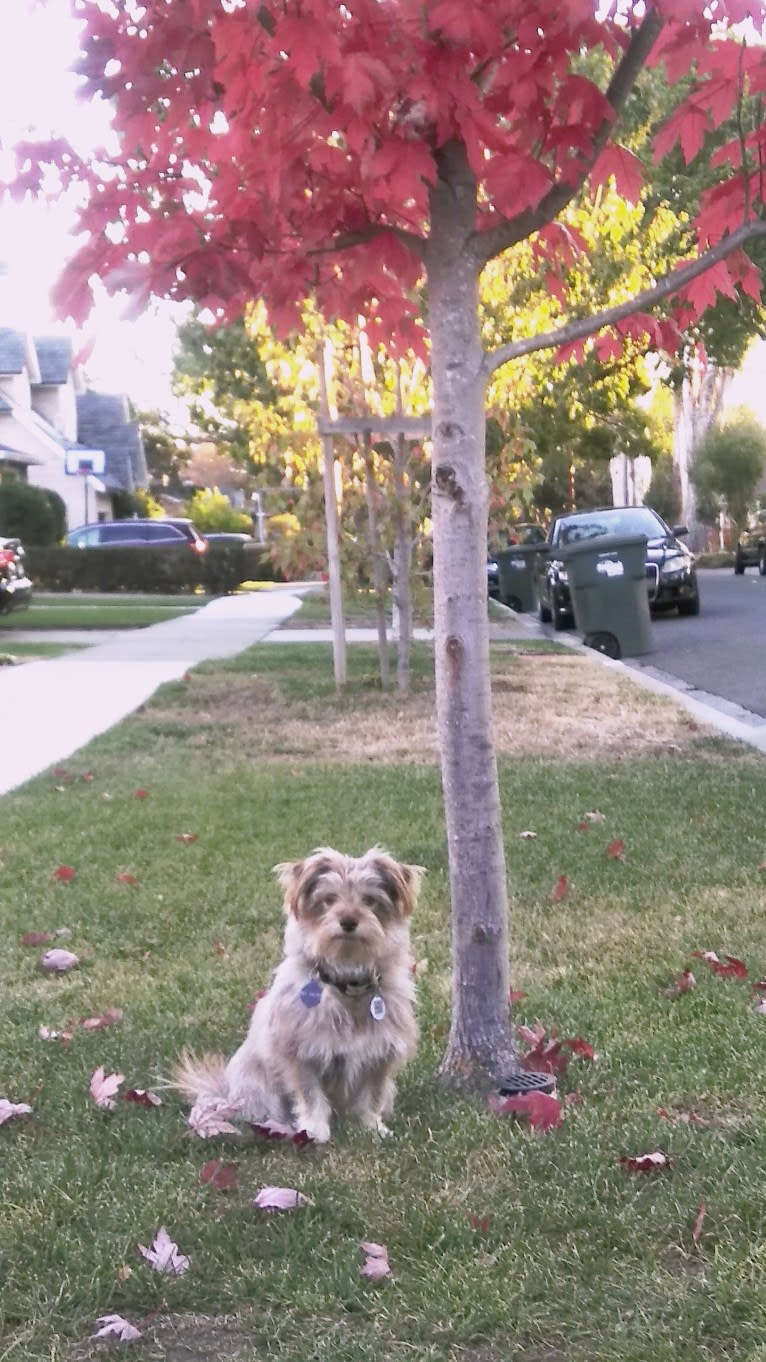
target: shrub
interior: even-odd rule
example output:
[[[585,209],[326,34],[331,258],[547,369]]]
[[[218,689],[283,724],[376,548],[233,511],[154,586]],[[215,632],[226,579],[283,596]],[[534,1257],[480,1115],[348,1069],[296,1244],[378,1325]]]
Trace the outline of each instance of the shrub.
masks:
[[[48,545],[56,544],[66,532],[66,509],[62,498],[54,491],[19,481],[10,481],[0,484],[0,536],[20,538],[25,546]]]
[[[187,504],[184,513],[189,516],[200,533],[217,532],[252,533],[252,520],[249,515],[234,508],[228,498],[216,488],[195,491]]]
[[[143,592],[154,594],[186,593],[200,589],[212,594],[224,594],[234,590],[243,580],[274,580],[273,567],[267,554],[260,545],[211,543],[205,556],[198,556],[183,546],[121,547],[96,547],[83,550],[70,547],[34,547],[26,552],[26,569],[38,590],[58,591]]]

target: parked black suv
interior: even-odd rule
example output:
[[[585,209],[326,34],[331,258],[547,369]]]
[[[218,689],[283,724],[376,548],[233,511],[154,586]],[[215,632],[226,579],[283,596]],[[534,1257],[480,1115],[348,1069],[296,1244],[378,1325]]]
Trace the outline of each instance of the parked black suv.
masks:
[[[124,547],[136,546],[149,547],[160,545],[186,544],[197,554],[204,554],[207,549],[207,541],[194,527],[191,520],[183,518],[134,518],[121,520],[96,522],[76,529],[68,533],[65,541],[68,545],[80,549],[115,546]]]

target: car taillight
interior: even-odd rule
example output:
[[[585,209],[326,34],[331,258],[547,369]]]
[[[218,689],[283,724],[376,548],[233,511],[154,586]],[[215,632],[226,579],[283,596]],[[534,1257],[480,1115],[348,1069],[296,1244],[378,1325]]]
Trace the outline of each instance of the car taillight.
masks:
[[[0,550],[0,568],[6,568],[15,562],[15,554],[10,550]]]

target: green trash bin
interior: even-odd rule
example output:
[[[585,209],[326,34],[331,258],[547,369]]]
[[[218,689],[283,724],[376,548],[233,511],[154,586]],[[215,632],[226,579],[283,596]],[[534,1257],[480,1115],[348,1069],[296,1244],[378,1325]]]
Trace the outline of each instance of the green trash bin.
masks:
[[[518,612],[532,612],[536,607],[535,584],[536,562],[541,546],[540,542],[531,544],[518,544],[497,552],[493,555],[498,567],[499,585],[499,598],[502,603]]]
[[[561,552],[561,556],[566,565],[576,625],[586,644],[613,658],[642,655],[652,650],[651,620],[649,608],[646,567],[646,538],[642,536],[615,536],[598,537],[574,543]]]

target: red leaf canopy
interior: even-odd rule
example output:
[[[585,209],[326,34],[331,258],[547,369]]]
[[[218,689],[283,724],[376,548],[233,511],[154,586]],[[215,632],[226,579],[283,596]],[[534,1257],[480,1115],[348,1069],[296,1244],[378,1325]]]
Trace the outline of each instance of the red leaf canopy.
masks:
[[[429,199],[445,148],[459,141],[480,187],[478,233],[507,228],[488,253],[537,233],[553,220],[595,167],[595,182],[611,174],[632,198],[640,189],[640,165],[618,146],[607,148],[615,127],[612,93],[582,75],[582,53],[602,53],[614,72],[647,17],[644,0],[628,0],[599,20],[593,0],[568,0],[543,8],[523,0],[358,0],[351,8],[339,0],[244,0],[236,5],[214,0],[130,0],[115,6],[79,0],[85,25],[80,70],[86,98],[102,95],[111,101],[120,151],[84,162],[57,140],[37,160],[57,165],[62,180],[86,186],[82,222],[89,242],[75,257],[58,293],[58,307],[81,320],[91,305],[88,281],[96,271],[111,291],[126,289],[141,302],[151,292],[194,300],[230,317],[253,297],[265,296],[274,320],[289,323],[300,300],[313,291],[326,315],[352,318],[365,311],[386,335],[412,344],[420,310],[416,292],[428,254]],[[711,20],[700,0],[658,0],[648,18],[665,22],[638,62],[662,58],[673,81],[709,55]],[[686,157],[696,154],[703,132],[724,118],[737,99],[737,81],[721,79],[720,63],[702,61],[700,83],[687,93],[660,147],[680,140]],[[715,8],[715,22],[760,14],[760,4],[723,0]],[[744,64],[752,88],[763,88],[763,52],[749,49]],[[30,188],[34,157],[28,144],[20,150],[17,190]],[[733,211],[755,199],[741,194],[732,198]],[[743,178],[739,166],[721,172],[730,179]]]

